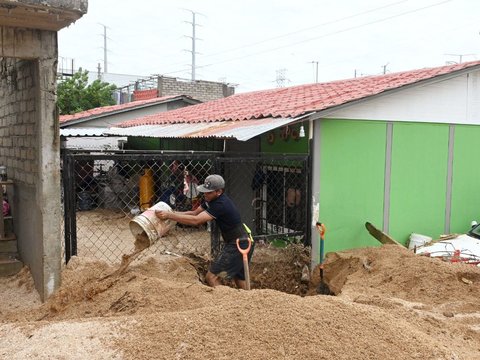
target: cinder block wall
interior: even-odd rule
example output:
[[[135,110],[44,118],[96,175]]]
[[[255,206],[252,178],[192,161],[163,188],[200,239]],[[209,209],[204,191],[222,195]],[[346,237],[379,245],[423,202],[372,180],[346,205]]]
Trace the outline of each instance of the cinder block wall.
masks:
[[[35,145],[36,141],[34,134],[36,121],[35,104],[35,85],[34,76],[35,70],[33,61],[5,58],[1,60],[0,71],[0,164],[7,166],[8,177],[14,180],[17,185],[35,186],[35,180],[38,176],[38,159]]]
[[[174,95],[188,95],[203,102],[214,100],[226,97],[234,94],[235,90],[234,87],[229,86],[226,84],[215,82],[199,80],[190,81],[169,77],[164,77],[160,76],[158,79],[158,97]]]
[[[21,259],[30,269],[37,289],[42,299],[48,298],[60,286],[61,258],[61,231],[60,226],[62,219],[60,203],[60,171],[58,115],[56,109],[55,87],[57,56],[57,32],[30,29],[1,27],[0,52],[0,164],[5,164],[10,178],[15,182],[14,207],[14,227]]]
[[[31,61],[12,58],[2,58],[0,64],[0,164],[6,165],[8,178],[14,181],[14,196],[9,195],[9,200],[13,202],[14,228],[21,260],[30,268],[38,290],[42,295],[43,270],[42,258],[34,254],[43,254],[43,242],[37,230],[40,225],[36,203],[36,192],[35,188],[38,177],[38,157],[36,133],[36,100],[35,61]]]

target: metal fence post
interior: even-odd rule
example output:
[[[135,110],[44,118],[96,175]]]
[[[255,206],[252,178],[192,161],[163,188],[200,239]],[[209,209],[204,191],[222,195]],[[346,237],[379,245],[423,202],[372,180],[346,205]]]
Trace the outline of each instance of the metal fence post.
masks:
[[[76,222],[75,199],[75,188],[74,165],[74,161],[72,155],[66,150],[62,150],[63,166],[62,171],[63,191],[64,213],[64,231],[65,253],[65,261],[67,264],[71,257],[77,253],[76,248]]]

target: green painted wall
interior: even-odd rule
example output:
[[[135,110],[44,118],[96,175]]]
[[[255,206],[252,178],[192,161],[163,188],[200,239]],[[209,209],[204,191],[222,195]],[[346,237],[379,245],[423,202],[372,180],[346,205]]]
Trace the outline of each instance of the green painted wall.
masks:
[[[364,226],[365,222],[369,221],[378,226],[382,227],[386,133],[386,124],[382,122],[361,121],[329,120],[321,120],[320,129],[321,152],[320,157],[320,221],[326,225],[325,244],[325,252],[365,246],[372,246],[380,244],[368,234]]]
[[[162,139],[146,137],[128,137],[128,149],[135,150],[167,150],[190,151],[190,150],[197,151],[223,151],[223,140],[213,139]]]
[[[384,193],[384,173],[386,150],[386,122],[358,121],[327,119],[320,122],[320,170],[320,220],[327,225],[325,252],[380,244],[370,236],[363,226],[368,220],[379,228],[383,229]],[[389,223],[388,234],[405,245],[411,233],[415,232],[437,238],[444,233],[445,227],[449,134],[449,124],[393,123],[390,194]],[[456,125],[454,140],[452,202],[450,228],[450,233],[462,233],[468,230],[471,220],[480,221],[480,172],[475,165],[480,157],[480,147],[474,146],[480,135],[480,126]]]
[[[436,238],[443,233],[445,224],[446,189],[448,154],[448,140],[449,126],[445,124],[394,123],[393,131],[391,186],[390,227],[388,233],[399,242],[406,243],[412,232],[423,234]]]
[[[480,137],[480,126],[455,125],[454,148],[454,158],[453,175],[451,223],[450,232],[455,233],[461,233],[466,232],[469,227],[472,220],[480,221],[480,171],[478,167],[478,162],[480,158],[480,147],[476,144]]]
[[[283,128],[276,129],[269,132],[261,135],[261,152],[268,153],[285,153],[304,154],[308,154],[308,136],[309,132],[308,127],[308,122],[303,123],[306,136],[302,138],[295,139],[290,136],[285,140],[281,138],[281,133]],[[291,126],[290,127],[291,131],[296,131],[298,134],[301,124],[296,124]],[[273,143],[269,143],[268,138],[273,133],[274,139]]]
[[[128,142],[127,140],[128,148],[128,149],[137,150],[158,150],[160,147],[160,139],[156,138],[142,137],[128,137]]]

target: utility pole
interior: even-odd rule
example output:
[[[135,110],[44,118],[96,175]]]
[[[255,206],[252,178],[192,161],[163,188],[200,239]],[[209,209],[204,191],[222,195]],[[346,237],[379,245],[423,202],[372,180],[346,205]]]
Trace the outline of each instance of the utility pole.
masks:
[[[104,29],[103,34],[103,38],[104,46],[103,44],[104,55],[103,62],[104,64],[103,69],[104,73],[108,73],[108,69],[107,64],[108,64],[107,55],[107,26],[103,24],[99,23],[103,28]]]
[[[184,9],[191,12],[192,14],[192,22],[186,22],[191,24],[192,26],[192,36],[186,36],[191,38],[192,42],[192,50],[190,50],[192,56],[191,69],[191,79],[193,82],[196,78],[196,73],[195,75],[196,67],[196,40],[202,40],[197,38],[196,37],[196,26],[201,26],[196,23],[196,15],[198,14],[202,15],[202,14],[192,11],[192,10]]]
[[[459,57],[459,61],[457,62],[452,62],[454,63],[458,63],[458,64],[462,63],[462,60],[464,56],[473,56],[476,54],[445,54],[443,55],[450,56],[454,56]]]
[[[315,65],[315,83],[318,83],[318,63],[320,62],[316,61],[311,61],[311,63]]]
[[[382,66],[383,70],[383,74],[386,74],[387,70],[387,66],[390,64],[388,63]]]

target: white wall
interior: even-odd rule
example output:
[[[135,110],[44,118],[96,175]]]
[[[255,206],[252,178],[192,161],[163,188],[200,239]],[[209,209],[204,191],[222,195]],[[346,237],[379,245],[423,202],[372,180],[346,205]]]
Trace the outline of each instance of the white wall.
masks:
[[[345,119],[362,119],[400,121],[416,121],[434,123],[469,124],[480,125],[480,70],[472,73],[422,86],[392,92],[392,94],[382,96],[343,108],[339,110],[330,112],[322,117]]]
[[[118,140],[123,140],[127,141],[127,137],[67,137],[65,147],[68,149],[96,149],[115,150],[119,150],[118,144]]]
[[[131,120],[145,116],[157,113],[164,112],[168,110],[168,104],[166,103],[156,105],[148,106],[142,108],[130,109],[126,109],[122,112],[116,112],[110,115],[101,116],[96,119],[89,120],[80,122],[73,121],[60,124],[62,128],[69,128],[67,127],[76,128],[95,128],[93,127],[107,128],[115,125],[125,121]]]

